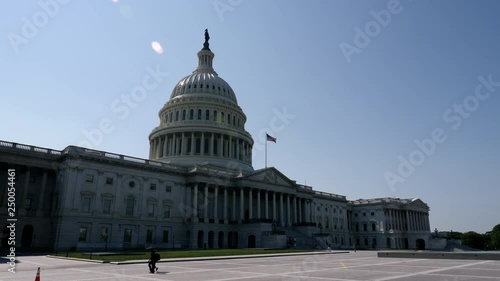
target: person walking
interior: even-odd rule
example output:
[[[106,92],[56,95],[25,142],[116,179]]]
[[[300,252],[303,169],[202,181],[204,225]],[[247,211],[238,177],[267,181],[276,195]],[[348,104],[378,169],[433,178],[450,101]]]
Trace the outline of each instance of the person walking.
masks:
[[[152,248],[150,258],[148,262],[148,266],[151,274],[157,272],[158,268],[156,267],[156,263],[160,260],[160,256],[156,249],[154,248]]]

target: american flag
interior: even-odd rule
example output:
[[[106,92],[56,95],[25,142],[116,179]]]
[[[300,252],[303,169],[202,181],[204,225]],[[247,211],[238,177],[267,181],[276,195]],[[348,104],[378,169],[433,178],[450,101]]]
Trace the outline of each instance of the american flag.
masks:
[[[266,139],[267,141],[271,141],[275,143],[276,143],[276,138],[275,138],[271,136],[266,133]]]

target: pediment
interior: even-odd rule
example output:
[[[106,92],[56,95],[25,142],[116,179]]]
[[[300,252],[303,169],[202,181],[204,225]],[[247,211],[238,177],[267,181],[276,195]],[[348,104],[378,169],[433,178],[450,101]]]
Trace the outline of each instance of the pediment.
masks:
[[[422,199],[416,198],[415,199],[411,199],[413,200],[409,203],[409,206],[424,209],[429,209],[428,205],[421,200]]]
[[[271,168],[267,168],[255,171],[254,173],[249,175],[244,178],[246,180],[264,183],[274,184],[283,186],[292,187],[295,185],[295,182],[291,180],[275,168],[273,167],[269,167]]]

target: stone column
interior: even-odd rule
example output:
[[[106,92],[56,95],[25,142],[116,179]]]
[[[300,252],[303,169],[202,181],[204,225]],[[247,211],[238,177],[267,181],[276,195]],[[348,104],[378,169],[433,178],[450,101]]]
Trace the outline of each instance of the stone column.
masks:
[[[172,139],[171,148],[171,150],[170,151],[172,156],[176,156],[176,136],[174,132]]]
[[[301,223],[303,222],[303,219],[302,206],[304,202],[303,203],[303,199],[299,199],[298,212],[299,216],[298,217],[298,222]]]
[[[191,150],[190,155],[194,155],[195,147],[195,141],[194,132],[192,132],[191,135]]]
[[[223,157],[224,153],[223,150],[224,152],[223,138],[224,140],[223,134],[221,134],[220,137],[220,143],[219,156],[222,157]]]
[[[273,220],[278,221],[277,217],[276,204],[276,192],[273,191],[273,201],[272,205],[273,209]]]
[[[231,135],[229,135],[228,146],[228,154],[229,158],[233,158],[233,144],[232,146],[233,139]]]
[[[163,156],[164,157],[168,156],[167,155],[167,149],[168,139],[166,135],[164,138]]]
[[[405,212],[406,216],[406,226],[405,230],[408,231],[410,231],[410,221],[409,216],[409,212],[408,210]]]
[[[214,192],[214,222],[217,223],[218,223],[218,187],[219,186],[215,185]]]
[[[252,198],[253,200],[252,195],[252,190],[253,189],[249,188],[249,219],[251,220],[253,217],[253,208],[252,203],[253,205]]]
[[[239,160],[240,160],[240,143],[238,138],[236,138],[236,149],[237,147],[236,155],[236,159]]]
[[[297,223],[298,217],[298,205],[297,207],[298,202],[297,197],[293,197],[293,210],[294,218],[293,223]]]
[[[153,151],[153,141],[150,141],[150,148],[149,155],[149,159],[152,159]]]
[[[27,211],[26,208],[26,203],[28,192],[30,177],[30,169],[27,167],[26,166],[24,185],[23,184],[22,200],[20,205],[24,207],[23,208],[19,210],[22,211],[19,213],[24,213]]]
[[[227,210],[228,208],[228,198],[227,187],[224,187],[224,206],[223,215],[224,223],[227,224],[228,222]]]
[[[193,216],[194,218],[198,218],[198,184],[197,182],[194,186],[193,197]],[[194,236],[194,233],[193,234]]]
[[[268,190],[266,190],[265,193],[265,218],[268,219],[269,219],[269,209]]]
[[[284,206],[283,193],[281,193],[280,196],[280,218],[281,226],[285,226],[284,208]]]
[[[214,143],[215,145],[214,138],[214,133],[211,133],[211,137],[210,146],[209,145],[210,149],[210,156],[214,156]]]
[[[260,189],[257,189],[257,218],[260,219],[261,219],[261,206],[260,202],[261,204],[260,193]]]
[[[233,205],[232,216],[232,220],[237,220],[236,215],[236,189],[233,189]]]
[[[200,146],[200,155],[205,155],[205,141],[204,132],[201,133]]]
[[[41,187],[39,196],[39,200],[37,210],[37,216],[43,216],[43,206],[45,193],[47,178],[47,170],[44,169],[43,172]]]
[[[205,184],[204,193],[204,213],[205,223],[209,222],[208,221],[208,184]]]
[[[240,220],[243,221],[244,219],[244,188],[242,187],[240,187]]]
[[[291,226],[291,215],[290,210],[291,212],[290,203],[290,194],[287,194],[286,200],[287,202],[287,220],[286,222],[287,226]]]

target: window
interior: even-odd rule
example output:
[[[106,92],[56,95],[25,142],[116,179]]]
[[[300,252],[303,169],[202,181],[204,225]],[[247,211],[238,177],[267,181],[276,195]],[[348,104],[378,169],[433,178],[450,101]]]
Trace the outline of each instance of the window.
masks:
[[[376,224],[372,224],[372,231],[376,231]]]
[[[230,124],[231,122],[231,116],[229,113],[227,116],[227,123]]]
[[[233,118],[233,126],[236,126],[236,119],[234,115]]]
[[[86,182],[88,183],[92,183],[94,180],[94,176],[92,175],[86,175]]]
[[[364,242],[365,246],[368,246],[368,238],[364,238]]]
[[[150,190],[154,190],[152,191],[156,190],[156,184],[151,184],[150,186]]]
[[[162,242],[164,243],[168,243],[168,238],[169,234],[168,230],[163,230],[163,235]]]
[[[132,230],[130,229],[125,229],[124,232],[124,243],[131,243],[132,237]]]
[[[176,111],[176,116],[175,121],[178,121],[179,119],[179,111]]]
[[[84,197],[82,200],[81,212],[84,213],[89,213],[90,211],[90,207],[91,199],[88,197]]]
[[[129,183],[129,187],[131,188],[135,187],[135,182],[134,181],[130,181]]]
[[[207,154],[209,153],[209,139],[207,138],[205,138],[204,143],[204,153]]]
[[[358,217],[358,214],[356,213],[353,215],[356,217]]]
[[[363,212],[363,216],[366,216],[366,214],[367,213]]]
[[[182,120],[185,120],[186,118],[186,110],[183,110],[182,115]]]
[[[165,191],[166,192],[171,192],[171,186],[166,186]]]
[[[355,226],[355,231],[358,232],[359,232],[359,226],[357,223]]]
[[[164,218],[170,218],[170,205],[165,205],[164,208]]]
[[[126,202],[126,215],[128,216],[132,216],[134,212],[135,198],[131,195],[127,197]]]
[[[32,175],[31,177],[30,175],[29,182],[30,183],[35,183],[36,177],[37,176]]]
[[[112,200],[110,199],[104,199],[103,202],[103,214],[110,214],[111,206],[111,204]]]
[[[189,119],[192,120],[193,120],[194,116],[194,110],[192,109],[191,108],[190,113]]]
[[[367,224],[363,224],[363,231],[367,231]]]
[[[200,109],[198,109],[197,119],[200,120],[201,120],[202,116],[202,110]]]
[[[200,138],[196,138],[195,143],[195,153],[198,153],[198,155],[201,151],[201,140]]]
[[[371,212],[371,216],[374,216],[374,212]]]
[[[210,111],[208,110],[206,110],[205,115],[205,120],[209,120],[210,115]]]
[[[150,203],[148,205],[148,217],[154,217],[154,206],[155,208],[154,204]]]
[[[81,242],[85,242],[87,237],[87,227],[80,227],[79,236],[79,237],[78,241]]]
[[[217,111],[214,111],[213,120],[214,122],[217,121]]]
[[[107,177],[106,180],[106,185],[112,185],[113,183],[113,178],[109,177]]]
[[[170,114],[169,121],[172,122],[173,120],[173,112],[170,112]]]
[[[102,228],[101,229],[100,241],[102,242],[107,242],[108,240],[108,228],[104,227]]]
[[[187,138],[187,149],[186,153],[191,153],[191,138]]]
[[[336,208],[334,208],[333,211],[333,213],[336,213]]]
[[[30,211],[32,203],[32,198],[26,198],[25,207],[26,210],[29,211]]]
[[[153,241],[153,231],[151,229],[147,229],[146,238],[146,242],[148,243],[152,243]]]

